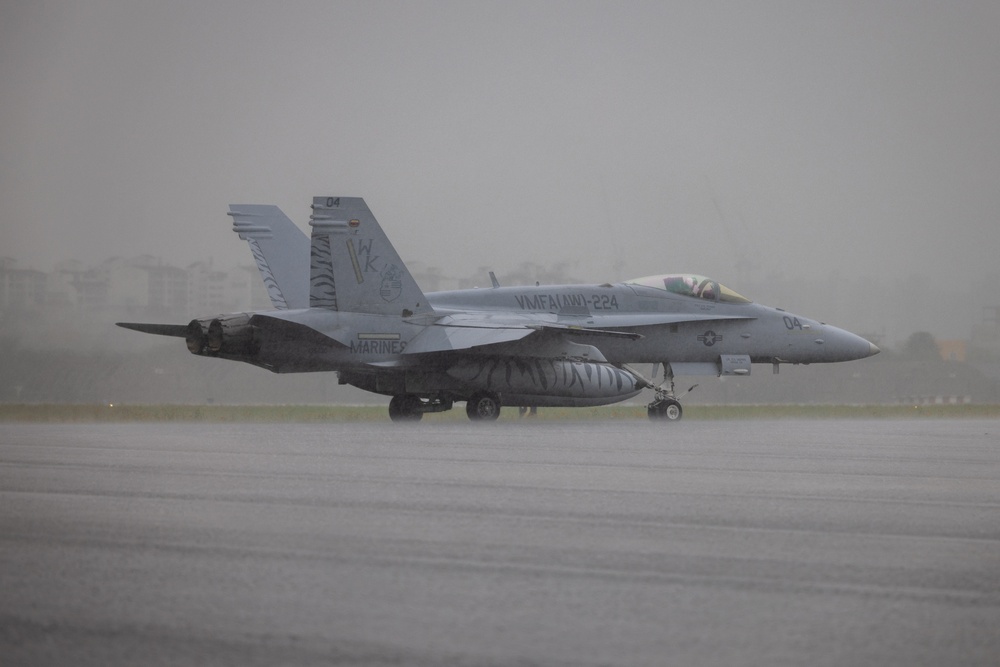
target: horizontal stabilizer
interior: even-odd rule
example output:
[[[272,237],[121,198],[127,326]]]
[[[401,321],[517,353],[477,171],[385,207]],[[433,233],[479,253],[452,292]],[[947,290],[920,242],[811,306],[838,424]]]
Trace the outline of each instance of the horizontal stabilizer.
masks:
[[[184,338],[187,334],[189,325],[154,324],[148,323],[136,323],[118,322],[116,325],[123,328],[156,335],[179,337]]]

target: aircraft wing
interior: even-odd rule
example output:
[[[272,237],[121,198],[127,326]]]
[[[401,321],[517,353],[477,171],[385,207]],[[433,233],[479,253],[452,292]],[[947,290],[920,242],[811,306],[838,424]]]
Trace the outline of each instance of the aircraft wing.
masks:
[[[729,319],[754,319],[749,317],[700,314],[670,314],[658,313],[598,316],[582,318],[561,318],[555,314],[535,314],[529,315],[484,313],[480,314],[465,313],[447,316],[430,325],[407,345],[405,355],[458,351],[487,346],[514,344],[534,334],[545,332],[567,339],[585,337],[609,337],[635,339],[643,338],[641,333],[613,330],[618,327],[636,327]]]
[[[427,328],[407,344],[405,354],[415,354],[454,351],[484,346],[517,341],[533,334],[536,330],[525,327],[517,328],[496,328],[434,325]]]
[[[454,351],[489,345],[518,341],[536,332],[537,328],[530,325],[538,324],[537,319],[515,315],[496,315],[485,313],[481,315],[469,315],[459,314],[443,317],[428,327],[408,343],[405,354],[415,354]]]
[[[602,328],[631,328],[648,326],[731,320],[744,320],[757,319],[753,316],[733,315],[723,315],[707,313],[633,313],[624,314],[596,315],[587,319],[592,319],[594,323],[589,326],[598,326]]]

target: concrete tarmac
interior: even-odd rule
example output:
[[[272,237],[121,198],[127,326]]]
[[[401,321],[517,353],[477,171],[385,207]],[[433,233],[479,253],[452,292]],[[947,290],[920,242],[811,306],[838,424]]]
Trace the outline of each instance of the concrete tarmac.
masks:
[[[1000,661],[1000,421],[975,420],[595,422],[520,422],[507,413],[497,425],[425,422],[406,426],[377,423],[286,425],[233,424],[0,425],[0,665],[768,665],[999,665]]]

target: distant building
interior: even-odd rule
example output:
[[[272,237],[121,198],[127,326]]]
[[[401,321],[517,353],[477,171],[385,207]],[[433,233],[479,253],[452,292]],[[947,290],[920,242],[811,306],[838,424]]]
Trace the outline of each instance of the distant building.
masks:
[[[64,312],[78,310],[94,313],[111,310],[137,313],[152,312],[206,315],[269,307],[270,303],[255,266],[242,266],[227,271],[215,270],[210,262],[199,262],[183,268],[166,264],[150,254],[131,258],[115,257],[90,268],[77,261],[62,262],[50,273],[29,269],[15,268],[16,262],[11,258],[0,258],[0,309],[20,309],[43,311],[47,308]]]
[[[188,289],[190,310],[194,313],[223,312],[226,307],[226,292],[227,276],[226,272],[213,269],[211,261],[202,261],[188,266],[186,272],[188,280]]]
[[[967,342],[963,340],[937,340],[936,343],[942,359],[946,361],[950,361],[965,362],[967,358]]]
[[[168,310],[186,310],[189,303],[189,274],[182,269],[170,266],[158,266],[146,268],[147,291],[148,297],[147,302],[149,308]]]
[[[213,314],[244,311],[257,308],[264,309],[272,307],[256,266],[244,266],[225,271],[213,270],[211,262],[199,262],[189,266],[186,272],[189,293],[188,308],[193,316],[204,316]]]
[[[973,327],[970,346],[999,362],[1000,360],[1000,306],[983,307],[983,315],[982,322]]]
[[[12,258],[1,258],[0,263],[0,309],[41,307],[45,304],[47,275],[41,271],[14,268],[15,262]]]

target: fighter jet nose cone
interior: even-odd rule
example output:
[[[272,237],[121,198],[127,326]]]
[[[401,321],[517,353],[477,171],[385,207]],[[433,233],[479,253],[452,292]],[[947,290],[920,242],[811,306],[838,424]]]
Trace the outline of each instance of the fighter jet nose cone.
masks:
[[[870,342],[869,343],[869,356],[873,356],[879,354],[881,351],[879,347],[878,347],[874,344]]]

